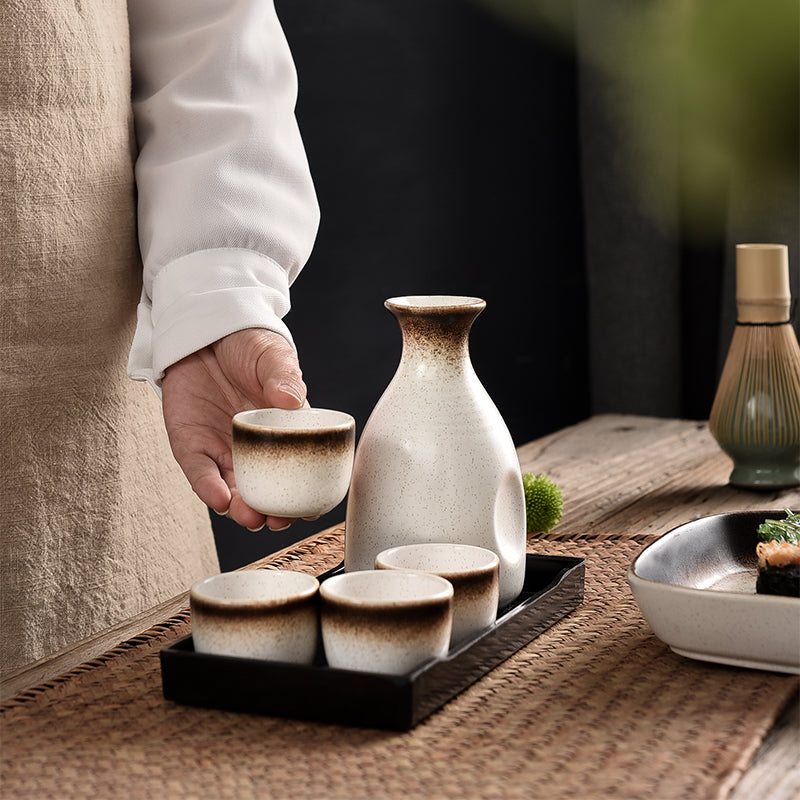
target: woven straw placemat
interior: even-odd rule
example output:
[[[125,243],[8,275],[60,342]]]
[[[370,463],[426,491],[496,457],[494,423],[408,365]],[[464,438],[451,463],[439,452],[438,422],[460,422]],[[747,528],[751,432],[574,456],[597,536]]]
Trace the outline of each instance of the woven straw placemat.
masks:
[[[642,544],[634,541],[585,540],[569,541],[545,537],[528,541],[531,552],[583,556],[587,562],[585,603],[410,732],[396,733],[180,706],[162,699],[158,653],[163,644],[189,632],[188,612],[180,615],[65,675],[3,704],[2,793],[8,798],[189,798],[246,800],[250,798],[403,798],[694,798],[725,797],[749,763],[764,736],[798,684],[796,677],[708,664],[678,657],[652,635],[629,592],[624,570]],[[338,564],[343,554],[342,529],[333,529],[260,562],[261,566],[292,568],[318,574]]]

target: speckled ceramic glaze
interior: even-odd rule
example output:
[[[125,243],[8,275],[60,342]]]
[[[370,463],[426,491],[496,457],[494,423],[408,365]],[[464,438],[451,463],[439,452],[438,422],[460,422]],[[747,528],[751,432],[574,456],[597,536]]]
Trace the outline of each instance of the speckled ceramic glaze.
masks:
[[[236,484],[245,502],[260,513],[289,518],[318,516],[332,510],[346,495],[350,479],[355,449],[355,422],[352,416],[342,412],[324,409],[309,409],[285,410],[272,408],[241,412],[233,417],[233,461]]]
[[[756,593],[758,526],[767,519],[783,518],[782,510],[775,509],[720,514],[694,519],[667,532],[640,552],[628,569],[628,581],[637,604],[656,635],[676,653],[690,658],[754,669],[800,674],[800,598]]]
[[[453,611],[453,625],[450,644],[451,648],[477,635],[495,622],[497,614],[499,595],[499,560],[496,554],[486,549],[473,546],[447,543],[424,543],[391,548],[379,553],[375,561],[376,569],[385,569],[421,571],[438,575],[449,581],[454,588]]]
[[[485,306],[485,301],[473,297],[421,296],[387,299],[386,306],[396,316],[403,334],[402,358],[396,374],[376,406],[362,434],[356,453],[346,516],[345,567],[348,571],[372,568],[378,552],[397,545],[425,542],[453,542],[485,547],[499,555],[500,605],[510,603],[522,590],[525,562],[525,503],[519,463],[511,436],[500,414],[474,372],[469,356],[468,337],[473,321]]]
[[[193,644],[197,652],[272,660],[283,662],[309,664],[313,661],[318,639],[319,617],[319,582],[312,576],[297,572],[269,570],[243,570],[215,575],[196,582],[190,592]]]
[[[324,581],[320,586],[322,642],[329,666],[342,669],[400,675],[408,673],[429,660],[447,656],[452,627],[453,587],[448,581],[435,575],[400,571],[368,570],[339,574]]]

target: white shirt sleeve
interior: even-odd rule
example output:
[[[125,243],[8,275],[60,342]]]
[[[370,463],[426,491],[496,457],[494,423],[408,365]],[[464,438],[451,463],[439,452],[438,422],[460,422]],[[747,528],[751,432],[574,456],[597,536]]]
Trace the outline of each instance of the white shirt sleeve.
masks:
[[[168,365],[236,330],[253,327],[273,329],[293,341],[282,319],[289,310],[289,288],[310,254],[317,231],[319,211],[304,149],[294,114],[297,91],[296,70],[272,0],[129,0],[134,116],[139,152],[135,167],[138,196],[139,241],[144,267],[143,288],[127,374],[158,387]]]

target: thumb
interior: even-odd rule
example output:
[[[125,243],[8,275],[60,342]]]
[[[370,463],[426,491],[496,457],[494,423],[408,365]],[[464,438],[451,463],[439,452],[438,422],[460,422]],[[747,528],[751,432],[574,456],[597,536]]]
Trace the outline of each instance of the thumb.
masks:
[[[302,377],[297,354],[293,346],[280,334],[269,332],[270,336],[264,338],[262,351],[258,358],[257,373],[264,395],[266,406],[292,410],[302,407],[306,402],[307,389]]]

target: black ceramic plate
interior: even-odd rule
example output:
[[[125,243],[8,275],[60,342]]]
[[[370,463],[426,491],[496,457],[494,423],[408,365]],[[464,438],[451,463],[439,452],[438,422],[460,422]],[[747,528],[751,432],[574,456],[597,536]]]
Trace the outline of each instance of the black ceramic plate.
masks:
[[[407,675],[393,676],[328,668],[321,652],[312,666],[195,653],[190,635],[161,648],[162,685],[165,699],[189,705],[393,730],[408,730],[577,607],[583,600],[585,560],[558,556],[527,555],[524,589],[517,601],[501,611],[495,624],[442,659],[431,661]],[[320,581],[341,570],[341,566],[320,577]]]

